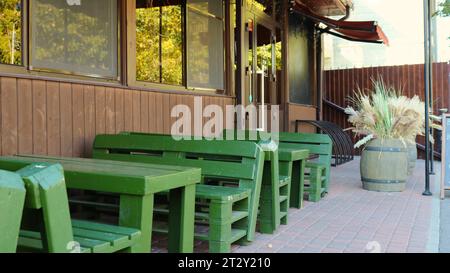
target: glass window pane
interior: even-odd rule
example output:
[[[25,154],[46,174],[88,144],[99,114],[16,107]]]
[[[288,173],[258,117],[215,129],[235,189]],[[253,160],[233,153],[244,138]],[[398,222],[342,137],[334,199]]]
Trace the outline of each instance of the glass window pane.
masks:
[[[182,21],[182,10],[181,1],[158,1],[136,0],[136,76],[137,80],[144,81],[167,84],[180,85],[183,83],[183,44]]]
[[[21,9],[21,0],[2,0],[0,3],[0,63],[7,64],[21,65],[21,54],[22,50],[21,43],[22,34]]]
[[[113,78],[118,78],[118,25],[117,0],[93,0],[89,1],[81,0],[32,0],[31,5],[31,28],[32,32],[31,53],[31,64],[34,68],[54,70],[62,72]]]
[[[290,63],[289,68],[288,75],[296,75],[289,77],[289,82],[290,102],[307,105],[313,105],[313,96],[311,68],[311,56],[309,53],[311,52],[311,48],[312,32],[301,23],[295,15],[289,15],[289,33],[288,31],[289,39],[288,49],[289,63]]]
[[[160,82],[160,61],[159,57],[160,47],[160,37],[159,33],[160,29],[160,8],[138,8],[136,11],[136,63],[137,61],[136,74],[137,80],[155,82]]]
[[[224,12],[223,1],[189,0],[187,8],[187,84],[190,87],[224,90],[224,23],[223,16]]]
[[[182,24],[182,11],[181,6],[171,6],[162,7],[162,18],[161,41],[161,57],[162,61],[161,65],[162,71],[162,79],[161,83],[181,85],[183,78],[183,47]]]
[[[247,8],[249,11],[253,12],[260,11],[258,12],[263,12],[270,16],[272,16],[273,10],[273,0],[246,0]]]

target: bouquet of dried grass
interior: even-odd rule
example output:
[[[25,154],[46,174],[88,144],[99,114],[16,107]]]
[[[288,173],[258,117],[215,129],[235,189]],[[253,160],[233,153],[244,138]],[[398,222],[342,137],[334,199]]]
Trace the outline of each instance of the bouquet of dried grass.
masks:
[[[411,98],[401,95],[401,91],[398,91],[391,87],[387,87],[382,80],[373,81],[373,89],[369,95],[364,93],[358,88],[354,98],[351,99],[355,107],[347,107],[345,113],[349,115],[349,121],[353,126],[351,130],[358,135],[366,136],[355,144],[355,148],[358,148],[374,138],[385,139],[399,139],[406,143],[415,143],[416,135],[425,135],[425,106],[418,96]]]

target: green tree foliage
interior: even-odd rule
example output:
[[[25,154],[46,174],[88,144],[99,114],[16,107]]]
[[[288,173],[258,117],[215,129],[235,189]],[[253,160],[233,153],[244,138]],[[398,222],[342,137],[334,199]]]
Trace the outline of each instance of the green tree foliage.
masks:
[[[83,1],[81,6],[68,6],[65,1],[53,0],[35,0],[33,6],[33,17],[32,22],[33,34],[32,63],[43,68],[59,69],[82,73],[97,74],[104,76],[117,76],[117,27],[116,16],[109,12],[107,8],[114,9],[115,5],[109,2],[109,0]],[[98,12],[102,8],[107,10]]]
[[[444,17],[446,17],[450,16],[450,0],[445,0],[445,2],[443,2],[440,4],[440,8],[441,8],[438,12],[438,14]],[[448,38],[449,40],[450,38],[450,37]]]
[[[1,0],[0,3],[0,63],[10,64],[14,64],[21,65],[21,21],[20,0]],[[11,55],[14,50],[14,55],[11,63]],[[15,48],[12,51],[12,45]],[[15,39],[13,40],[13,35]]]
[[[136,10],[136,75],[138,80],[160,83],[179,85],[182,84],[183,53],[182,52],[183,45],[181,7],[179,6],[166,6],[162,7],[156,7],[140,8]]]
[[[265,68],[273,66],[272,65],[271,61],[272,55],[272,45],[271,44],[267,45],[263,45],[258,47],[257,50],[257,59],[258,57],[257,66],[257,70],[261,69],[264,61]],[[277,42],[275,45],[275,60],[276,70],[281,70],[282,68],[282,47],[281,42]]]
[[[440,4],[441,9],[440,14],[443,16],[450,16],[450,0],[446,0],[446,1]]]

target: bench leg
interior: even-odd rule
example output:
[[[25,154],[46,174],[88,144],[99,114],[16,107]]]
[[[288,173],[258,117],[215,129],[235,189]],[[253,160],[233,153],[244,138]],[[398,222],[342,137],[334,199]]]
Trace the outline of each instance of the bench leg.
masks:
[[[231,251],[231,245],[229,242],[215,241],[209,241],[209,253],[230,253]]]
[[[299,168],[300,168],[299,177],[299,189],[300,187],[299,194],[299,208],[303,208],[304,204],[304,198],[305,188],[304,184],[305,181],[304,176],[306,163],[306,159],[302,159],[304,160],[301,160]]]
[[[328,194],[329,190],[329,188],[330,176],[328,172],[327,174],[327,169],[324,169],[323,172],[323,176],[327,177],[326,178],[323,182],[322,188],[323,187],[324,189],[324,194]]]
[[[168,244],[169,242],[168,251],[171,253],[193,253],[194,237],[194,229],[195,207],[195,185],[187,185],[189,186],[170,190],[169,219],[169,233]]]
[[[288,213],[287,215],[290,205],[290,195],[292,180],[292,161],[279,161],[279,167],[280,175],[288,176],[290,180],[288,184],[280,188],[280,196],[286,196],[287,198],[286,200],[280,203],[280,214],[285,212],[285,215],[281,216],[280,220],[280,224],[285,225],[287,225],[288,217]]]
[[[210,204],[209,218],[209,253],[219,253],[230,252],[231,246],[231,242],[232,228],[231,223],[233,204],[232,202],[226,202],[216,201],[212,200]]]
[[[151,253],[151,237],[152,231],[153,209],[154,198],[153,194],[144,196],[124,195],[120,196],[119,226],[124,226],[134,228],[141,230],[141,239],[133,246],[128,249],[124,252],[145,253]]]
[[[316,202],[320,201],[321,197],[321,188],[322,190],[321,175],[322,171],[318,168],[311,168],[310,171],[310,183],[308,200],[312,202]]]

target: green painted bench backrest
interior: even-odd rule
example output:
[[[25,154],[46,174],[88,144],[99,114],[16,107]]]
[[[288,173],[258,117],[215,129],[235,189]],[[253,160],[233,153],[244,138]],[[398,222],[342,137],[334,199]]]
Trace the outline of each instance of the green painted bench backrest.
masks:
[[[26,196],[25,207],[22,222],[22,232],[31,231],[40,233],[42,240],[42,246],[45,251],[62,253],[71,251],[69,250],[70,243],[74,241],[66,188],[65,184],[63,168],[60,164],[39,163],[35,163],[15,172],[20,175],[25,184],[27,191]]]
[[[108,159],[127,161],[197,167],[202,168],[202,176],[206,177],[241,180],[252,180],[256,181],[258,174],[258,165],[262,160],[263,154],[260,147],[252,142],[242,142],[207,140],[187,140],[177,141],[168,135],[146,134],[142,134],[97,135],[94,142],[93,158]]]
[[[21,178],[18,174],[8,171],[0,170],[0,253],[12,253],[16,252],[24,204],[26,192],[24,184]]]
[[[196,167],[201,168],[203,182],[207,180],[234,181],[241,188],[251,191],[249,215],[250,222],[247,236],[249,240],[253,240],[261,188],[264,159],[264,152],[258,144],[252,142],[209,140],[184,140],[178,141],[168,135],[137,133],[124,133],[116,135],[96,135],[93,147],[93,158],[103,159],[147,163]]]

